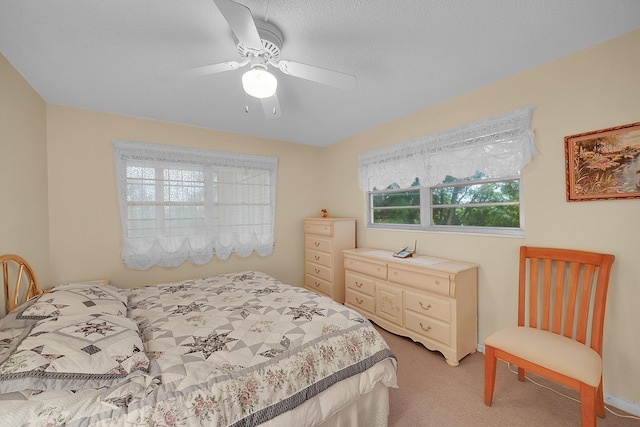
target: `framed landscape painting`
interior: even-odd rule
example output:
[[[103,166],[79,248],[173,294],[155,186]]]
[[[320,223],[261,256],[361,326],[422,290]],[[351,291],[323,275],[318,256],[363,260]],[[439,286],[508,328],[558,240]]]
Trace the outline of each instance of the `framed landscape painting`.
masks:
[[[640,198],[640,122],[591,132],[573,135],[565,137],[566,183],[566,191],[567,201],[582,201],[611,199]]]

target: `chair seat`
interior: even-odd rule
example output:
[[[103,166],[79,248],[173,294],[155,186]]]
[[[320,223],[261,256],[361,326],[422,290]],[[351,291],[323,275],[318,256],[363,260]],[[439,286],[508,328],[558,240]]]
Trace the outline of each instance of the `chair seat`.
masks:
[[[512,327],[495,332],[486,339],[484,344],[507,352],[516,356],[580,381],[593,387],[599,387],[602,372],[602,361],[598,353],[586,345],[563,336],[547,331],[529,327]]]

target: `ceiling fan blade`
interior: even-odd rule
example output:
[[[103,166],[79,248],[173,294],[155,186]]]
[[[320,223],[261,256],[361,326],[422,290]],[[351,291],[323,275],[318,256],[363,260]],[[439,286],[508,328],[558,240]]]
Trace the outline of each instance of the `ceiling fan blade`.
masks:
[[[266,118],[271,119],[275,119],[281,117],[281,111],[278,98],[277,93],[272,96],[268,98],[262,98],[261,101],[264,112]]]
[[[355,89],[357,82],[356,77],[352,75],[326,69],[288,60],[280,60],[276,65],[283,73],[332,86],[348,90]]]
[[[235,70],[251,62],[247,60],[240,63],[235,61],[228,61],[195,68],[167,74],[163,75],[162,78],[173,79],[179,79],[199,77],[222,72]]]
[[[230,0],[214,0],[216,5],[228,23],[239,42],[243,44],[248,48],[252,50],[259,51],[263,50],[262,42],[251,13],[250,9],[245,6]]]

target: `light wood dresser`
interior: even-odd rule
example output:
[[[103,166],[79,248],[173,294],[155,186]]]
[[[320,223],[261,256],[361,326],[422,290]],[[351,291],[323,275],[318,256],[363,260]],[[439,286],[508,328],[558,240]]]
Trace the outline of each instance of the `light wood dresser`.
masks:
[[[390,332],[410,338],[425,345],[429,349],[441,352],[450,366],[457,366],[463,357],[476,351],[477,341],[477,264],[425,256],[418,256],[403,259],[392,257],[392,251],[367,248],[344,250],[346,294],[346,306],[354,309]]]
[[[305,218],[304,223],[304,286],[323,295],[327,296],[344,305],[344,273],[343,250],[356,247],[356,218]]]

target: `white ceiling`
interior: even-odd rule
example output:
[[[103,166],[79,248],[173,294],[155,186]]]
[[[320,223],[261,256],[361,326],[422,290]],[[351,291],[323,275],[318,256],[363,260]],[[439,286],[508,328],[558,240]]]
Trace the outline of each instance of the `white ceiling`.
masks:
[[[229,60],[240,60],[229,25],[211,0],[0,0],[0,52],[48,103],[159,120],[319,146],[323,146],[455,96],[636,29],[640,28],[640,0],[240,0],[254,15],[279,27],[285,39],[280,57],[357,76],[358,89],[347,91],[275,72],[282,118],[266,120],[258,100],[245,95],[241,85],[241,74],[248,68],[196,78],[169,80],[162,75]]]

